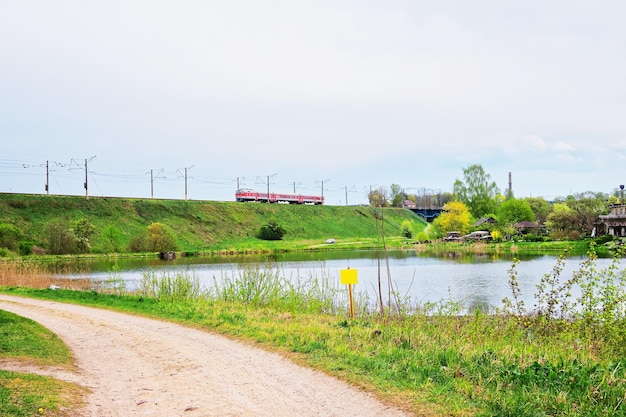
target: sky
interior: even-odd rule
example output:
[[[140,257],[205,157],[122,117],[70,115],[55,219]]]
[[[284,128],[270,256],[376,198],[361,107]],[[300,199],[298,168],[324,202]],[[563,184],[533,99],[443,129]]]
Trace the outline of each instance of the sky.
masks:
[[[455,180],[463,178],[463,169],[478,163],[503,192],[509,188],[509,172],[515,197],[555,198],[588,191],[611,193],[626,182],[626,2],[561,0],[542,1],[302,0],[231,1],[158,0],[56,1],[4,0],[0,4],[0,192],[44,194],[48,182],[50,194],[233,201],[237,187],[264,192],[321,195],[332,205],[367,203],[367,191],[398,184],[408,193],[451,192]]]

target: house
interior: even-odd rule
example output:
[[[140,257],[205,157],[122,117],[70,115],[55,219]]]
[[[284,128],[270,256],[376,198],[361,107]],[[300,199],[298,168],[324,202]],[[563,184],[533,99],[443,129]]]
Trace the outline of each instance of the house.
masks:
[[[599,216],[600,227],[604,227],[604,232],[615,237],[626,237],[626,204],[615,204],[610,207],[610,213],[607,215],[603,215]]]
[[[486,228],[490,229],[491,228],[497,224],[497,220],[494,217],[490,216],[486,216],[488,217],[483,217],[477,221],[471,226],[474,228]]]
[[[407,200],[404,201],[404,207],[407,209],[416,209],[417,207],[417,205],[412,201],[407,199]]]

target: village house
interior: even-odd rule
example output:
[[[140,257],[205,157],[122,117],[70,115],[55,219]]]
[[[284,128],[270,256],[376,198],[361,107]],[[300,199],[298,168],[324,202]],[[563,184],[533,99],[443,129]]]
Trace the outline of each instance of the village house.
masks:
[[[615,237],[626,237],[626,204],[615,204],[610,207],[610,213],[607,215],[603,215],[599,216],[600,225],[604,227],[604,232]]]

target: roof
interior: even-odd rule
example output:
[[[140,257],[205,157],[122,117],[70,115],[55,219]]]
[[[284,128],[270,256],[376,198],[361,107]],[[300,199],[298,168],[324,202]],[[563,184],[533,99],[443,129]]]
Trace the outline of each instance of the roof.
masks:
[[[491,216],[487,216],[489,217],[483,217],[473,224],[474,227],[476,227],[487,223],[492,224],[493,224],[497,223],[496,219]]]

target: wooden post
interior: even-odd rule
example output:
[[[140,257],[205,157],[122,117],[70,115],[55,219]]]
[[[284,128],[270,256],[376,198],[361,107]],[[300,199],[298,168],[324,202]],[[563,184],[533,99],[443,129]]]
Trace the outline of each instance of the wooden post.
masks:
[[[354,310],[353,301],[352,284],[348,284],[349,294],[350,311],[350,315],[351,319],[354,319]]]

